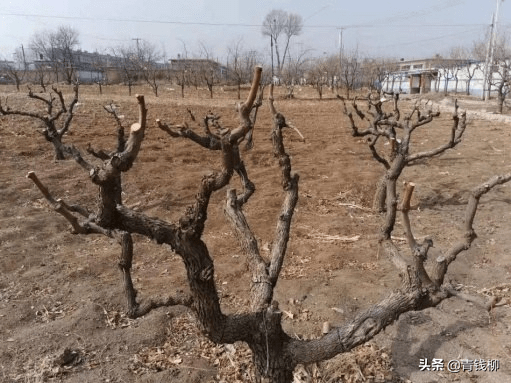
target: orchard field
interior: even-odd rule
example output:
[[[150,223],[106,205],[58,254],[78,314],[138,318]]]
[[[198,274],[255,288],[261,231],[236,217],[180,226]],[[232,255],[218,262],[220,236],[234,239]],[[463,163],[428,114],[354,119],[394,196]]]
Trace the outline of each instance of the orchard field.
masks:
[[[104,236],[71,235],[68,222],[49,208],[42,194],[26,176],[32,170],[55,196],[93,209],[98,192],[87,175],[73,160],[55,161],[52,146],[45,142],[37,122],[25,117],[0,116],[0,382],[221,382],[250,381],[250,352],[244,344],[216,346],[200,335],[192,315],[185,307],[161,308],[135,320],[127,318],[118,263],[119,245]],[[284,90],[276,88],[276,106],[305,137],[303,142],[294,130],[286,130],[284,138],[295,171],[300,174],[299,199],[293,220],[290,243],[276,292],[287,332],[303,339],[320,336],[324,321],[334,326],[354,317],[358,311],[377,302],[398,286],[397,271],[378,249],[378,230],[383,218],[371,209],[376,182],[384,169],[372,157],[365,140],[351,136],[348,119],[343,115],[340,102],[328,91],[321,102],[312,88],[297,88],[294,99],[283,99]],[[407,313],[368,344],[321,364],[296,369],[295,382],[511,382],[511,185],[502,185],[483,197],[474,224],[478,237],[450,268],[447,277],[460,292],[486,297],[497,296],[500,304],[489,312],[482,307],[455,297],[434,308]],[[188,89],[183,99],[180,90],[162,86],[160,97],[154,97],[149,88],[139,86],[132,93],[145,94],[148,111],[148,129],[135,165],[123,178],[124,204],[146,214],[176,221],[194,198],[202,176],[220,168],[220,156],[183,138],[172,138],[156,127],[155,119],[176,124],[188,121],[192,129],[201,131],[189,118],[188,108],[200,119],[210,111],[222,116],[219,123],[226,128],[237,127],[236,91],[218,88],[212,100],[206,90]],[[487,120],[482,113],[477,119],[470,115],[462,143],[440,156],[405,169],[401,179],[417,184],[412,202],[420,207],[410,215],[416,238],[431,237],[435,244],[428,257],[434,260],[460,237],[460,227],[469,191],[493,175],[511,172],[511,123]],[[257,191],[243,209],[264,255],[268,253],[282,199],[280,171],[271,151],[271,116],[265,98],[254,131],[254,147],[240,154]],[[203,237],[215,262],[217,284],[224,312],[242,312],[249,307],[249,276],[246,261],[223,214],[224,190],[214,194]],[[137,120],[136,99],[122,86],[106,86],[101,96],[96,86],[80,86],[79,104],[68,135],[62,140],[84,151],[88,144],[108,150],[116,146],[116,122],[102,108],[113,101],[127,126]],[[180,257],[140,236],[135,236],[134,282],[141,298],[187,288],[186,272]],[[442,106],[440,118],[415,132],[412,150],[430,149],[446,141],[452,124],[452,98],[436,97],[435,104]],[[446,365],[443,371],[419,371],[420,358],[451,360],[499,360],[499,371],[448,372]],[[14,109],[37,108],[24,92],[17,93],[13,86],[1,86],[1,103]],[[461,97],[460,108],[489,109],[486,105]],[[398,224],[394,232],[395,241],[405,247],[403,228]],[[404,97],[400,108],[409,109],[415,99]],[[228,187],[241,187],[236,176]],[[62,84],[66,98],[72,89]]]

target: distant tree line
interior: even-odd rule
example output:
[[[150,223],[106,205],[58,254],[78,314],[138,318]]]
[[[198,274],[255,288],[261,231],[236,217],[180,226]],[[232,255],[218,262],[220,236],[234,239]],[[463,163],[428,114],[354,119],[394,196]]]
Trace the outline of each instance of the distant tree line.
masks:
[[[301,16],[281,10],[272,10],[264,18],[261,32],[263,37],[269,37],[269,54],[251,49],[240,37],[228,44],[226,57],[221,63],[216,59],[213,50],[205,42],[199,42],[196,54],[189,52],[184,41],[182,53],[170,59],[151,42],[138,38],[130,44],[110,48],[101,53],[97,52],[92,53],[80,51],[79,31],[69,26],[61,26],[53,31],[38,32],[33,35],[26,49],[22,46],[13,53],[13,61],[0,61],[0,83],[14,83],[19,91],[21,83],[37,83],[44,89],[50,84],[63,81],[69,84],[82,79],[85,71],[90,78],[86,80],[97,84],[101,93],[105,84],[119,83],[125,84],[130,95],[135,84],[146,83],[157,97],[161,83],[169,83],[179,87],[182,98],[187,88],[206,89],[212,99],[218,86],[233,87],[239,100],[244,86],[248,86],[252,68],[259,63],[266,69],[261,84],[273,83],[285,87],[288,99],[295,96],[295,86],[312,86],[320,99],[324,97],[326,91],[351,97],[353,92],[361,89],[372,90],[377,88],[397,72],[399,60],[390,58],[364,56],[359,50],[343,51],[333,54],[314,55],[314,49],[296,49],[296,45],[291,44],[292,39],[302,33],[303,23]],[[463,74],[465,83],[463,91],[470,95],[470,84],[476,70],[484,64],[487,53],[486,41],[474,42],[472,47],[453,47],[448,54],[448,61],[439,55],[437,80],[442,79],[444,89],[439,89],[440,81],[436,81],[436,90],[447,93],[449,84],[456,83],[454,90],[458,92],[459,75]],[[500,112],[511,87],[511,47],[503,37],[495,46],[493,60],[489,65],[488,85],[497,96]]]

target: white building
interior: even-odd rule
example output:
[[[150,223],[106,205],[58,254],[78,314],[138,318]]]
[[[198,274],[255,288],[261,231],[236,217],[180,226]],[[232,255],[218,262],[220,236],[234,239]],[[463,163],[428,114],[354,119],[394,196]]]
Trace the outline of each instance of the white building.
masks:
[[[435,58],[429,59],[409,61],[402,61],[397,65],[399,69],[397,71],[389,73],[385,81],[381,84],[381,88],[385,91],[415,94],[422,94],[432,92],[438,92],[463,93],[477,96],[481,96],[483,92],[484,67],[485,63],[472,60],[464,60]],[[496,81],[499,75],[498,71],[494,70],[492,76]]]

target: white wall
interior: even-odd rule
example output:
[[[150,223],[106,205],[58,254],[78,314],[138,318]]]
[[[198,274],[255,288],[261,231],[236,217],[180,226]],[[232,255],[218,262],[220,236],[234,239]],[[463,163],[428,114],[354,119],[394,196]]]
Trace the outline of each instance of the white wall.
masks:
[[[447,91],[451,93],[466,93],[467,82],[470,82],[470,95],[477,96],[482,96],[484,72],[483,70],[484,64],[473,64],[459,68],[457,75],[458,80],[456,88],[456,79],[452,78],[446,79],[441,69],[439,69],[439,73],[437,77],[432,79],[431,84],[431,92],[444,92],[446,81],[447,83]],[[419,72],[411,71],[407,74],[397,72],[389,75],[389,78],[382,83],[382,90],[406,93],[410,93],[410,74]],[[494,73],[492,77],[498,78],[498,73]],[[469,70],[473,77],[469,81]]]
[[[91,71],[77,70],[76,75],[79,82],[84,83],[91,83],[95,82],[99,80],[104,80],[104,77],[102,73],[98,71]]]

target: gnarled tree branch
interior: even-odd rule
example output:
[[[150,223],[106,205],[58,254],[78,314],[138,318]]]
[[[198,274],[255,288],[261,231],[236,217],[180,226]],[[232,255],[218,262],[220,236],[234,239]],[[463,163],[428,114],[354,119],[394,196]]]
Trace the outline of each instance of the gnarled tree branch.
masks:
[[[73,88],[74,96],[67,108],[61,91],[54,87],[53,90],[58,96],[60,103],[60,108],[55,114],[53,109],[55,100],[54,96],[50,92],[49,99],[45,98],[33,93],[29,87],[28,97],[43,102],[46,106],[46,113],[34,113],[21,110],[11,110],[9,107],[3,108],[0,101],[0,114],[5,115],[15,115],[24,116],[36,119],[42,122],[45,127],[42,132],[43,135],[48,142],[51,142],[54,147],[56,160],[61,160],[65,159],[67,155],[71,154],[69,146],[62,143],[62,139],[69,129],[74,115],[74,109],[78,101],[78,83]],[[58,122],[63,115],[67,116],[59,126]]]

